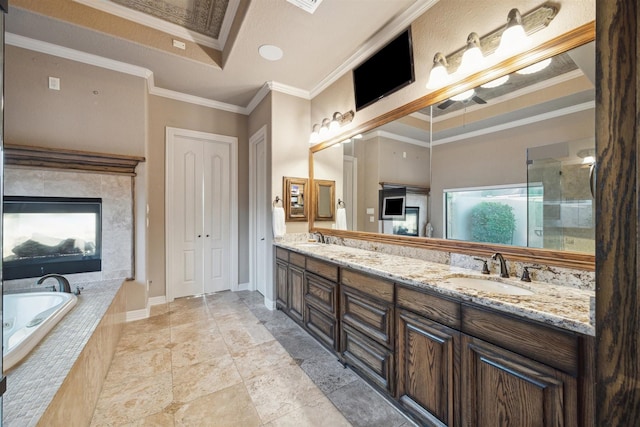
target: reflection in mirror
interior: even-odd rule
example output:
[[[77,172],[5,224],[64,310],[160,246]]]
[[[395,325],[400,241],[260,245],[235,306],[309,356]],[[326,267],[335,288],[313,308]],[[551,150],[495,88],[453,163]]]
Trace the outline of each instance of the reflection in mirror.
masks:
[[[315,200],[316,200],[314,212],[314,221],[334,221],[335,203],[335,181],[329,180],[314,180],[315,190]]]
[[[456,97],[422,109],[362,134],[362,139],[352,139],[314,153],[314,170],[327,171],[329,162],[333,164],[334,175],[313,177],[336,179],[338,195],[346,204],[348,230],[409,235],[411,226],[381,220],[379,192],[386,184],[407,187],[407,199],[412,189],[419,189],[428,199],[418,211],[418,235],[459,240],[477,241],[593,253],[594,205],[589,189],[594,170],[595,159],[589,157],[595,150],[595,91],[594,87],[595,43],[592,42],[553,57],[542,69],[527,68],[524,73],[515,73]],[[483,202],[507,205],[502,216],[506,219],[505,232],[496,237],[490,230],[496,224],[489,224],[488,230],[472,231],[474,223],[480,224],[496,205],[473,209]],[[405,207],[417,207],[418,203],[408,199]],[[335,152],[342,153],[342,162],[335,159]],[[335,171],[345,171],[336,178]],[[416,217],[413,209],[408,217]]]
[[[307,208],[307,186],[308,180],[305,178],[283,177],[284,206],[286,214],[286,221],[308,221]]]

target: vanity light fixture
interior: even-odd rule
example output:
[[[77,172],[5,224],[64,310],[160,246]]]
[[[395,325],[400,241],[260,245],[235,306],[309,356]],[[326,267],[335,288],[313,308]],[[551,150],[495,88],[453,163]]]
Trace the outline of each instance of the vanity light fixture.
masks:
[[[320,124],[313,124],[312,131],[309,141],[310,144],[316,144],[325,140],[336,134],[343,125],[350,123],[353,119],[355,114],[352,109],[344,113],[336,112],[333,114],[332,119],[324,118]]]
[[[538,62],[522,69],[516,71],[517,74],[525,75],[530,74],[532,74],[540,71],[548,67],[552,61],[552,58],[548,58],[546,59]]]
[[[495,53],[499,56],[504,57],[510,56],[528,47],[530,43],[530,39],[528,37],[522,24],[522,18],[518,9],[514,8],[509,12],[505,29],[504,29],[500,38],[500,43]]]
[[[471,98],[475,95],[475,91],[474,89],[470,89],[468,90],[463,92],[459,94],[452,96],[450,99],[454,101],[463,101],[467,100]]]
[[[319,124],[314,124],[312,130],[309,141],[310,144],[315,144],[319,142],[320,140],[319,132],[320,126]]]
[[[451,79],[447,70],[448,64],[445,57],[441,52],[437,52],[434,57],[433,62],[433,66],[430,73],[426,86],[427,89],[434,89],[445,86],[449,83]]]
[[[507,24],[495,30],[480,37],[474,32],[469,35],[466,46],[446,56],[438,52],[434,57],[434,63],[426,85],[426,89],[437,89],[450,84],[452,80],[458,80],[483,68],[490,57],[492,63],[503,60],[508,57],[527,49],[531,42],[529,37],[538,31],[547,27],[559,12],[557,7],[546,3],[521,16],[518,9],[511,9],[508,14]],[[456,78],[451,75],[447,70],[453,70]]]
[[[456,74],[461,75],[467,75],[485,68],[486,61],[482,52],[480,45],[480,40],[478,34],[473,32],[468,35],[466,49],[462,56],[461,62]]]
[[[498,78],[481,85],[482,88],[493,88],[498,87],[506,83],[509,79],[509,75],[505,75],[503,76]]]

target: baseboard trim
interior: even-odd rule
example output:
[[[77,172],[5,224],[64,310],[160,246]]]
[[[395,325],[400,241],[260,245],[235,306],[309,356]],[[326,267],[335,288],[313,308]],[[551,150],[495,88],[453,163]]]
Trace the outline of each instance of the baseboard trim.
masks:
[[[150,309],[148,304],[147,307],[143,309],[134,310],[126,312],[126,322],[128,322],[145,319],[149,317],[150,313]]]
[[[148,306],[152,306],[156,305],[165,304],[166,302],[166,296],[162,295],[163,296],[158,296],[149,298],[148,301]]]
[[[239,283],[237,286],[237,291],[245,291],[250,289],[250,283],[248,282],[244,283]]]
[[[271,300],[266,297],[264,297],[264,303],[267,309],[272,310],[272,311],[276,309],[276,305],[275,301]]]

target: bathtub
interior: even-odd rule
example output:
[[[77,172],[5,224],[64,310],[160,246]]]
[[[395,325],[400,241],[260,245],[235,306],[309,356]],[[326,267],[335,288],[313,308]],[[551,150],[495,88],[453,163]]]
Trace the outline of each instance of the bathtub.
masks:
[[[7,371],[26,356],[47,334],[77,303],[77,298],[74,294],[58,292],[28,292],[30,293],[3,294],[3,370]]]

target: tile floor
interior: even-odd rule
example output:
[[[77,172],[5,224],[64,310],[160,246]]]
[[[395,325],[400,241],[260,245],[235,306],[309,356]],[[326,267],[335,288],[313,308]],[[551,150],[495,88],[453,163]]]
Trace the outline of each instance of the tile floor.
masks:
[[[258,292],[224,292],[203,296],[176,300],[172,303],[153,307],[150,318],[126,324],[93,416],[91,426],[317,426],[408,427],[414,425],[349,369],[343,368],[334,355],[325,349],[283,313],[266,309]]]

